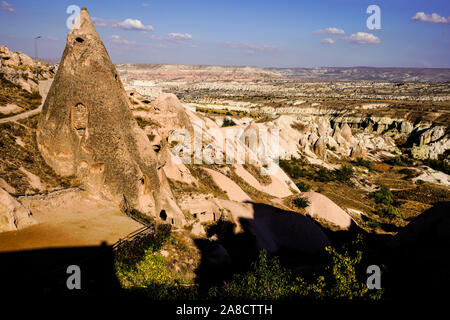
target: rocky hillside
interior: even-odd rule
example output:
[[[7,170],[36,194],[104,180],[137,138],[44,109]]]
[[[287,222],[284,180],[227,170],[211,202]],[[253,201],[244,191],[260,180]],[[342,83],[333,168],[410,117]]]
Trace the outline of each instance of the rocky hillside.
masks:
[[[117,69],[123,78],[127,78],[131,77],[134,79],[158,81],[178,81],[201,82],[206,80],[211,81],[249,81],[274,78],[275,79],[282,77],[278,73],[251,66],[224,66],[202,65],[177,65],[155,64],[118,64]]]
[[[38,108],[42,101],[38,86],[36,75],[39,77],[39,81],[50,79],[54,77],[55,72],[54,67],[46,63],[39,61],[37,65],[30,57],[23,53],[10,51],[6,46],[0,46],[0,58],[1,62],[0,73],[0,118],[5,118],[29,110]]]
[[[267,68],[267,70],[278,73],[284,77],[312,81],[372,81],[405,82],[445,82],[450,81],[450,68],[416,68],[362,67],[319,67],[317,68]]]
[[[38,76],[40,80],[45,80],[53,77],[55,73],[55,68],[47,63],[38,60],[37,64],[26,54],[19,52],[13,52],[5,46],[0,46],[0,54],[1,66],[0,71],[6,79],[19,86],[30,93],[37,85],[37,80],[36,76]]]

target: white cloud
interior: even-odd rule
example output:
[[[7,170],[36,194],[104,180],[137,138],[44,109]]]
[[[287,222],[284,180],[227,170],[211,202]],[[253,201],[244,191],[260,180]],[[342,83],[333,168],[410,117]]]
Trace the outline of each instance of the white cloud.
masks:
[[[161,41],[166,39],[165,37],[161,37],[156,35],[151,35],[147,36],[148,39]]]
[[[115,43],[127,45],[138,45],[138,43],[134,41],[130,41],[123,38],[118,35],[112,35],[111,37],[111,41]]]
[[[180,33],[169,33],[168,36],[169,39],[176,40],[192,40],[192,35],[187,33],[184,34]]]
[[[236,49],[240,50],[246,52],[244,53],[254,54],[257,52],[262,52],[260,53],[269,52],[279,52],[282,50],[276,46],[270,45],[256,45],[245,43],[236,43],[228,42],[224,45],[229,48]]]
[[[148,31],[152,31],[155,29],[150,25],[146,26],[140,21],[141,20],[128,18],[123,21],[114,23],[112,25],[113,28],[125,30]]]
[[[377,44],[381,42],[379,38],[376,36],[372,34],[363,32],[357,32],[356,34],[353,34],[349,37],[345,37],[340,39],[342,40],[357,44]]]
[[[128,18],[123,21],[112,20],[114,19],[109,20],[97,17],[92,17],[91,19],[94,25],[98,27],[104,27],[108,26],[112,28],[126,30],[144,31],[145,32],[154,30],[153,26],[149,25],[147,26],[143,24],[140,20]]]
[[[440,16],[439,14],[433,13],[428,15],[423,12],[417,12],[414,17],[411,18],[412,20],[421,22],[436,23],[442,23],[446,24],[450,23],[450,17],[445,18],[445,17]]]
[[[148,39],[165,42],[184,43],[185,41],[189,41],[192,40],[193,36],[191,34],[187,33],[169,33],[168,35],[164,36],[151,35],[147,36]]]
[[[150,5],[148,3],[142,2],[141,5],[143,7],[147,7]]]
[[[320,43],[325,44],[332,44],[336,41],[330,38],[325,38],[321,40]]]
[[[5,11],[7,11],[11,13],[15,13],[15,9],[12,6],[12,5],[5,1],[2,1],[1,4],[1,9]]]
[[[315,34],[345,34],[345,33],[343,29],[339,29],[334,27],[329,27],[329,28],[318,30],[313,31],[312,33]]]

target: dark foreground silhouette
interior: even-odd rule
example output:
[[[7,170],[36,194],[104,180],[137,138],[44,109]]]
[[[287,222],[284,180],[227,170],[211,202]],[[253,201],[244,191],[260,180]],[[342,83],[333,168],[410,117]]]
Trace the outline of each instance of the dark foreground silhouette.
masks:
[[[43,295],[64,296],[73,296],[82,295],[86,296],[105,295],[113,295],[119,293],[120,287],[114,272],[113,254],[112,247],[105,245],[93,247],[77,247],[33,250],[4,253],[0,253],[0,272],[1,290],[11,296],[21,297],[26,296],[38,297]],[[81,290],[69,290],[67,286],[67,280],[74,272],[66,272],[71,265],[79,266],[81,273]]]
[[[370,234],[365,234],[364,253],[364,265],[376,264],[383,267],[381,286],[385,289],[384,301],[441,299],[447,296],[450,285],[450,202],[442,202],[421,214],[395,236]],[[0,253],[0,275],[1,291],[11,298],[29,296],[34,298],[51,297],[104,297],[142,298],[141,292],[125,291],[121,289],[114,270],[114,253],[112,247],[105,245],[94,247],[82,247],[47,249]],[[201,262],[197,271],[199,292],[206,292],[209,286],[229,280],[234,273],[247,271],[260,251],[254,233],[248,229],[254,221],[240,221],[244,227],[242,233],[234,234],[234,224],[224,221],[209,229],[210,235],[215,234],[216,240],[199,239],[195,242],[201,252]],[[311,275],[322,267],[326,260],[320,251],[314,254],[281,247],[277,253],[283,265],[302,275]],[[338,247],[349,242],[363,232],[357,228],[353,228],[349,231],[332,232],[328,230],[323,230],[334,247]],[[69,265],[78,265],[81,270],[81,290],[69,290],[66,283],[71,274],[66,273]],[[255,212],[259,212],[262,208],[255,208]],[[259,219],[259,214],[255,213],[255,219]]]

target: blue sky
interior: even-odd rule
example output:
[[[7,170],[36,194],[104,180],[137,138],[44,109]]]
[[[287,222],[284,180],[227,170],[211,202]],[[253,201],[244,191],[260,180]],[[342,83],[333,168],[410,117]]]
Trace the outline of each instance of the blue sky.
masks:
[[[7,45],[10,49],[34,55],[34,36],[41,35],[38,46],[40,57],[58,59],[62,54],[67,33],[66,21],[70,15],[65,11],[69,5],[86,6],[95,22],[97,31],[105,43],[113,62],[205,64],[234,65],[252,65],[266,67],[368,66],[389,67],[450,67],[450,0],[390,0],[386,1],[344,0],[297,1],[231,0],[223,1],[205,0],[172,0],[108,1],[92,0],[86,1],[0,0],[0,45]],[[379,5],[381,12],[381,30],[369,30],[365,23],[369,16],[366,12],[368,5]]]

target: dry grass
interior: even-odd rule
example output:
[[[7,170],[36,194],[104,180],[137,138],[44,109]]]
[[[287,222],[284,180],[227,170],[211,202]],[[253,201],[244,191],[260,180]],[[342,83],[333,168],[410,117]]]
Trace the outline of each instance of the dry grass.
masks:
[[[190,171],[193,176],[199,181],[198,189],[200,193],[211,194],[218,198],[223,199],[228,199],[226,192],[219,187],[214,181],[212,177],[199,165],[185,165]]]
[[[39,93],[37,89],[30,93],[19,86],[13,83],[6,79],[3,73],[0,73],[0,105],[14,104],[26,110],[31,110],[37,108],[41,103],[42,98]],[[9,117],[9,115],[0,114],[0,118]]]
[[[263,203],[269,204],[273,204],[269,201],[274,197],[264,192],[258,190],[252,186],[250,185],[238,175],[237,175],[233,166],[229,166],[230,171],[229,169],[226,173],[227,176],[232,180],[246,193],[251,197],[253,201]]]
[[[201,194],[200,188],[194,183],[189,184],[184,182],[179,181],[170,179],[168,177],[168,181],[172,191],[177,199],[180,198],[185,195],[189,195],[191,196],[195,194]]]
[[[143,129],[148,126],[154,128],[161,128],[162,126],[158,122],[151,119],[145,118],[143,118],[139,116],[135,117],[135,118],[139,126]]]
[[[291,127],[296,130],[300,132],[304,132],[306,128],[307,127],[303,124],[299,122],[295,122],[291,124]]]
[[[450,201],[450,189],[447,187],[437,185],[429,183],[418,186],[414,185],[410,188],[404,190],[394,191],[393,190],[393,194],[398,198],[412,201],[419,202],[432,205],[440,202],[446,201]]]
[[[374,163],[373,168],[374,166],[374,170],[381,171],[387,171],[391,170],[392,166],[384,163]]]
[[[256,165],[248,164],[244,164],[243,167],[262,185],[268,185],[272,183],[272,180],[270,176],[268,175],[262,175],[261,172],[261,168],[257,167]]]
[[[0,152],[2,156],[0,159],[0,175],[7,183],[13,187],[20,193],[37,191],[30,186],[28,178],[19,170],[21,166],[28,171],[36,175],[40,178],[42,183],[46,185],[48,190],[64,187],[69,187],[72,183],[73,177],[64,178],[59,176],[46,164],[37,147],[35,136],[35,129],[16,123],[6,123],[0,125]],[[20,146],[16,141],[16,137],[20,137],[25,144],[25,147]],[[35,125],[36,119],[28,120],[29,123]]]

